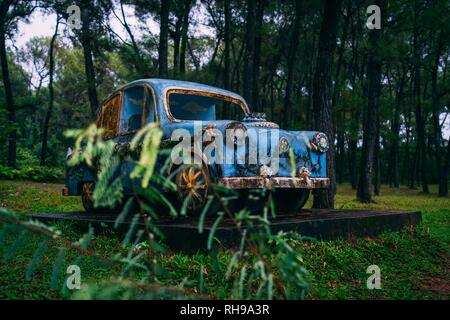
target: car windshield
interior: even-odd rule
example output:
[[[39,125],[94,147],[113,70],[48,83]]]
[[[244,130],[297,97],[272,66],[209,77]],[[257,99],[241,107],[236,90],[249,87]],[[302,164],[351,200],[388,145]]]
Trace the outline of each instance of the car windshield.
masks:
[[[169,94],[168,103],[170,112],[174,118],[181,120],[201,120],[205,121],[218,120],[242,120],[245,113],[241,105],[230,101],[224,97],[218,96],[216,97],[206,96],[202,93],[178,93],[174,92]]]

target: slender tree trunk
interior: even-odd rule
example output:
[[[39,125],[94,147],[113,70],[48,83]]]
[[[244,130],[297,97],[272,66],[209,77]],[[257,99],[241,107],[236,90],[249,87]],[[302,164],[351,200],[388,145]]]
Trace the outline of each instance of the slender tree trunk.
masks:
[[[413,164],[412,169],[410,175],[410,188],[415,190],[416,186],[418,172],[418,168],[420,163],[420,149],[418,146],[417,140],[416,142],[416,147],[414,151],[414,156],[412,166]]]
[[[235,91],[238,92],[240,91],[241,83],[241,75],[240,70],[241,70],[240,66],[244,55],[245,47],[244,43],[242,43],[239,50],[239,52],[236,56],[236,53],[233,45],[232,44],[233,51],[233,55],[235,58],[234,66],[232,74],[231,83],[235,84]]]
[[[8,134],[8,166],[12,167],[16,167],[16,154],[17,132],[17,128],[14,103],[11,82],[9,73],[7,52],[6,47],[6,29],[5,22],[8,11],[13,2],[12,0],[3,0],[0,5],[0,60],[2,72],[2,76],[5,95],[5,99],[7,112],[7,117],[9,124],[11,127]]]
[[[349,166],[350,171],[351,185],[353,190],[356,190],[357,188],[358,179],[357,174],[357,140],[351,137],[350,136],[349,143],[349,160],[350,168]]]
[[[253,90],[253,85],[255,49],[255,34],[256,4],[256,0],[247,0],[247,18],[246,25],[245,44],[246,46],[244,60],[243,91],[244,97],[249,105],[254,109]]]
[[[411,139],[411,112],[410,107],[411,106],[407,105],[407,109],[405,111],[405,129],[406,133],[405,142],[405,151],[403,164],[402,175],[402,181],[403,181],[409,185],[410,185],[410,177],[411,165],[410,161]]]
[[[260,0],[257,7],[256,14],[256,20],[255,43],[254,59],[253,70],[253,82],[252,93],[254,109],[260,111],[259,100],[259,73],[261,57],[261,51],[262,33],[263,21],[265,5],[266,5],[265,0]]]
[[[333,89],[332,108],[335,109],[337,105],[339,95],[340,85],[340,75],[342,67],[343,58],[348,32],[349,21],[350,23],[352,0],[347,0],[346,13],[344,21],[343,28],[342,36],[340,40],[340,44],[338,48],[338,56]],[[337,164],[337,170],[336,174],[339,185],[343,182],[344,178],[345,151],[345,135],[344,128],[342,128],[337,130],[338,153],[339,155],[336,160]]]
[[[432,112],[433,130],[434,128],[433,137],[433,142],[435,149],[435,153],[436,169],[439,186],[438,192],[439,196],[446,196],[447,194],[444,189],[444,180],[448,180],[447,176],[443,175],[444,171],[441,161],[441,138],[442,140],[441,130],[439,122],[439,96],[437,84],[437,81],[439,65],[443,44],[443,30],[441,29],[436,50],[434,64],[432,72]]]
[[[159,48],[158,52],[159,76],[161,78],[168,78],[168,36],[169,20],[170,0],[161,0],[160,17],[160,31]]]
[[[287,80],[284,101],[283,121],[282,122],[284,127],[287,127],[290,112],[293,107],[292,97],[292,93],[294,85],[294,77],[296,64],[296,60],[299,41],[299,37],[300,31],[302,10],[303,0],[295,0],[295,18],[291,32],[290,45],[288,50],[287,67]]]
[[[399,178],[399,151],[400,119],[400,112],[401,104],[403,96],[403,90],[405,81],[406,73],[407,73],[406,68],[403,68],[402,75],[396,91],[396,101],[393,120],[391,129],[392,133],[392,137],[391,154],[392,158],[391,167],[391,179],[392,183],[395,188],[399,188]]]
[[[357,148],[357,144],[359,137],[360,109],[351,109],[351,120],[349,134],[348,144],[349,148],[349,159],[348,164],[351,182],[352,190],[356,190],[358,182],[358,169]],[[358,49],[357,32],[356,28],[352,23],[351,32],[351,43],[352,50],[351,69],[350,82],[353,89],[356,93],[357,88],[357,84],[358,62]]]
[[[338,129],[337,132],[337,136],[338,154],[336,164],[337,170],[336,174],[338,183],[340,184],[343,182],[344,176],[345,151],[345,141],[344,130],[342,129]]]
[[[186,52],[188,37],[189,20],[189,16],[191,8],[191,0],[186,0],[185,3],[185,9],[183,18],[182,33],[181,37],[180,56],[180,73],[182,77],[183,78],[184,78],[186,71]]]
[[[314,125],[314,106],[313,108],[314,103],[313,99],[314,91],[314,64],[310,62],[310,65],[308,69],[309,78],[308,83],[308,89],[309,93],[307,99],[307,118],[306,122],[307,126],[307,129],[313,129]]]
[[[97,94],[95,74],[93,59],[92,54],[92,48],[90,24],[90,18],[89,4],[84,1],[82,3],[83,7],[81,11],[82,27],[80,40],[83,48],[85,67],[85,71],[88,88],[88,94],[91,112],[91,117],[94,118],[99,107]]]
[[[225,90],[230,90],[231,86],[230,79],[230,75],[231,71],[230,66],[230,51],[231,49],[230,44],[231,40],[230,27],[230,21],[231,15],[230,2],[229,0],[225,0],[224,3],[224,42],[225,46],[224,51],[224,66],[223,83]],[[228,106],[227,108],[223,108],[223,117],[224,119],[228,118],[229,110]]]
[[[325,2],[324,10],[319,39],[319,47],[314,78],[313,101],[314,123],[315,129],[323,132],[327,135],[330,142],[330,147],[326,155],[326,167],[327,175],[330,180],[330,185],[329,189],[323,190],[316,190],[314,194],[313,208],[333,208],[336,189],[335,157],[334,146],[334,138],[335,134],[334,123],[332,112],[332,97],[333,93],[332,72],[332,66],[336,45],[336,41],[338,22],[338,17],[342,0],[330,0]]]
[[[450,137],[447,143],[447,151],[446,162],[444,166],[443,173],[443,177],[445,178],[443,182],[442,191],[442,196],[444,196],[448,197],[449,195],[448,180],[450,169]]]
[[[374,185],[374,193],[377,197],[378,196],[380,195],[381,185],[381,173],[380,152],[380,124],[379,113],[378,116],[376,123],[376,137],[374,155],[375,176]]]
[[[358,200],[369,204],[372,200],[371,187],[373,163],[374,154],[377,138],[377,125],[380,94],[381,94],[381,79],[382,65],[380,53],[381,48],[380,46],[381,30],[370,30],[369,41],[370,48],[368,66],[368,103],[364,125],[363,142],[361,157],[360,172],[357,193]],[[384,13],[384,0],[379,0],[375,2],[382,10],[380,11]]]
[[[424,117],[422,114],[421,83],[421,69],[420,65],[422,58],[419,46],[419,29],[417,18],[419,14],[419,5],[418,0],[415,1],[414,20],[414,37],[413,41],[414,53],[414,71],[415,69],[414,89],[416,97],[415,109],[417,140],[417,147],[419,151],[420,161],[420,175],[423,193],[429,193],[428,183],[427,162],[427,156],[425,138],[426,134],[425,129]]]
[[[173,57],[173,72],[174,78],[176,78],[179,72],[180,49],[181,34],[182,20],[183,19],[179,17],[177,21],[175,26],[175,30],[172,35],[173,40],[174,44]]]
[[[230,48],[231,37],[230,32],[230,19],[231,17],[230,2],[229,0],[225,0],[224,3],[224,16],[225,20],[224,35],[224,41],[225,45],[224,52],[224,79],[223,77],[224,84],[224,88],[228,90],[230,89]]]
[[[41,156],[40,163],[41,166],[45,166],[47,151],[49,125],[53,110],[54,98],[53,77],[54,79],[54,52],[55,44],[58,34],[58,29],[60,20],[58,16],[55,29],[55,33],[54,33],[50,43],[49,54],[49,103],[44,122],[42,138]]]
[[[344,51],[347,39],[348,31],[348,27],[350,22],[352,5],[352,0],[347,0],[346,15],[344,20],[343,31],[340,43],[338,50],[338,57],[335,75],[335,83],[333,89],[333,108],[336,108],[339,93],[340,85],[340,73],[342,68],[342,64],[344,53]]]
[[[148,72],[145,68],[145,66],[143,62],[142,56],[135,38],[133,33],[127,22],[123,4],[124,0],[120,0],[120,6],[122,18],[122,24],[131,40],[131,45],[135,55],[134,64],[136,69],[139,73],[141,75],[144,77],[148,77]]]

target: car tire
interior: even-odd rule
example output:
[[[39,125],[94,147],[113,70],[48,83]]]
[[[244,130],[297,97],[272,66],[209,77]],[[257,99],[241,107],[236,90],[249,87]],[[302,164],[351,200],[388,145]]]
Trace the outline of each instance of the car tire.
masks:
[[[273,198],[276,212],[284,214],[289,213],[297,213],[297,211],[304,207],[309,197],[310,193],[310,189],[294,189],[288,188],[290,189],[276,189],[273,194]]]
[[[94,203],[93,194],[95,187],[95,182],[91,181],[87,181],[82,184],[81,191],[81,198],[83,207],[87,213],[118,213],[122,209],[123,203],[124,205],[123,200],[119,203],[121,204],[113,208],[105,207],[94,207]]]

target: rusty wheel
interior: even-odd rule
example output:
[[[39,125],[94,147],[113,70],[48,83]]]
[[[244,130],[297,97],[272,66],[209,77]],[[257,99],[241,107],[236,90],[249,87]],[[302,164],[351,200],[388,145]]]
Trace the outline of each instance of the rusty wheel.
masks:
[[[86,212],[91,213],[107,212],[110,213],[117,213],[121,211],[125,202],[124,198],[114,207],[95,207],[94,204],[93,194],[95,189],[95,182],[90,181],[88,182],[84,182],[82,186],[81,195],[82,203],[84,208]]]
[[[176,180],[179,200],[183,202],[187,200],[187,208],[191,211],[195,213],[200,212],[203,208],[206,202],[208,195],[208,177],[205,169],[199,166],[191,165],[184,165],[179,168],[179,172],[177,173]]]
[[[94,203],[93,194],[95,187],[95,183],[93,182],[84,182],[82,186],[81,196],[82,202],[84,208],[87,212],[91,212],[94,211]]]

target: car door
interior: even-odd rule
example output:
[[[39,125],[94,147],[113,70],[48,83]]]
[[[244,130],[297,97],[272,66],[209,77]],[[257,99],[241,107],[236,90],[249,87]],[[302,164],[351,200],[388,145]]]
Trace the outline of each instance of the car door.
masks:
[[[122,106],[119,119],[119,135],[125,136],[132,135],[138,131],[143,125],[144,121],[143,116],[144,118],[145,92],[145,86],[141,85],[137,85],[132,87],[126,88],[123,92]]]
[[[122,180],[125,194],[132,194],[133,192],[132,182],[129,176],[134,167],[134,161],[130,157],[130,143],[137,131],[141,129],[144,123],[145,98],[146,90],[144,85],[137,85],[126,88],[122,91],[122,103],[118,121],[118,134],[116,138],[116,150],[121,156],[122,161],[120,166],[123,179]]]

